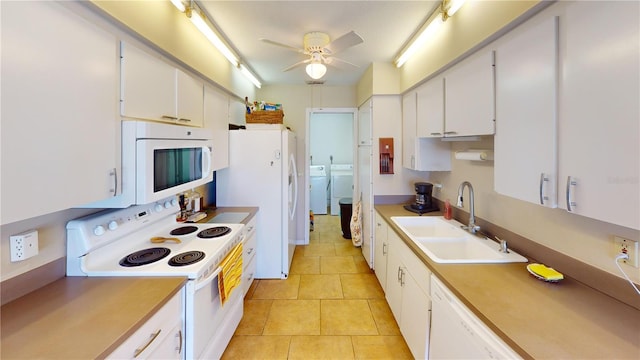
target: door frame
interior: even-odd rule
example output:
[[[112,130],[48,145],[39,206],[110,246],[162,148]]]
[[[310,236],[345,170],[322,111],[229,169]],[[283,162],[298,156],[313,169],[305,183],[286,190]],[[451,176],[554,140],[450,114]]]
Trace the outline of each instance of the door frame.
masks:
[[[308,245],[309,241],[310,221],[309,222],[310,200],[310,196],[309,192],[310,186],[310,143],[311,139],[310,134],[310,122],[311,118],[314,113],[323,113],[328,114],[332,113],[341,114],[352,114],[353,131],[352,148],[354,162],[357,157],[358,127],[358,109],[349,107],[347,108],[306,108],[305,130],[306,134],[304,164],[304,190],[305,202],[304,216],[306,216],[304,238],[304,245]],[[356,179],[356,167],[354,163],[354,179]]]

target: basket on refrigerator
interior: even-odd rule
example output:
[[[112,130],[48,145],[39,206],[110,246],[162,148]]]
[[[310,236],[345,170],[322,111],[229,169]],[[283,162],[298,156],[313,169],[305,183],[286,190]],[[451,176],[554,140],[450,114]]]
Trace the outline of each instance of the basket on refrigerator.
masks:
[[[284,115],[282,110],[267,110],[265,111],[254,111],[250,113],[245,114],[246,123],[249,124],[255,123],[268,124],[282,124]]]

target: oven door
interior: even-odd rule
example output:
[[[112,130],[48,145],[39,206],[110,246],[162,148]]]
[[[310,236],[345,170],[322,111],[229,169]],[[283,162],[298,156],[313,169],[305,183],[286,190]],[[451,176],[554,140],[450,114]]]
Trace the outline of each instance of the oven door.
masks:
[[[211,170],[213,143],[209,140],[175,140],[141,139],[136,142],[136,204],[143,204],[151,203],[207,183],[213,180],[213,174]]]
[[[221,270],[220,266],[205,279],[197,281],[191,280],[187,283],[186,310],[186,359],[220,358],[233,334],[242,316],[242,292],[239,288],[234,291],[224,305],[221,304],[218,282],[218,276]]]

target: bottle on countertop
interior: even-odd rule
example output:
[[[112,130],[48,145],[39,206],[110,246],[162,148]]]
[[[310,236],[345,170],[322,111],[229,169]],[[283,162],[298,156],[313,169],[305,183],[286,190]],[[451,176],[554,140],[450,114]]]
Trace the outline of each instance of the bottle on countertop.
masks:
[[[445,200],[444,211],[444,218],[448,220],[451,220],[452,218],[452,210],[451,205],[449,199],[447,199]]]

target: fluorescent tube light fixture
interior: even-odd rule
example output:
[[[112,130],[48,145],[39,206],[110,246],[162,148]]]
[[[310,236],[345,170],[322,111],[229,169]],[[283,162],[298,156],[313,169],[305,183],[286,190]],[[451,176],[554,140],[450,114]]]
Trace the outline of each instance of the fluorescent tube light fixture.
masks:
[[[421,47],[424,45],[429,37],[433,36],[445,21],[459,10],[465,2],[465,0],[443,0],[439,7],[439,10],[429,23],[421,32],[399,56],[395,62],[398,68],[404,65],[409,58]]]
[[[170,0],[171,2],[179,11],[184,13],[186,10],[186,8],[182,0]]]
[[[446,13],[446,17],[450,17],[454,15],[464,4],[466,0],[447,0],[446,3],[446,7],[444,12]],[[444,1],[443,3],[443,7],[445,3]]]
[[[436,17],[431,20],[431,21],[411,44],[406,49],[398,58],[396,61],[396,65],[398,68],[402,66],[417,50],[425,44],[427,39],[433,35],[440,27],[444,22],[439,13]]]
[[[226,57],[233,66],[237,67],[240,64],[237,58],[215,33],[202,16],[197,8],[188,8],[187,15],[198,30],[202,32],[209,41]]]
[[[261,83],[257,78],[245,65],[241,64],[239,66],[240,70],[244,76],[248,78],[257,88],[261,88]]]
[[[322,78],[325,74],[327,70],[326,66],[324,64],[320,63],[312,62],[306,66],[306,72],[312,79],[316,80]]]

